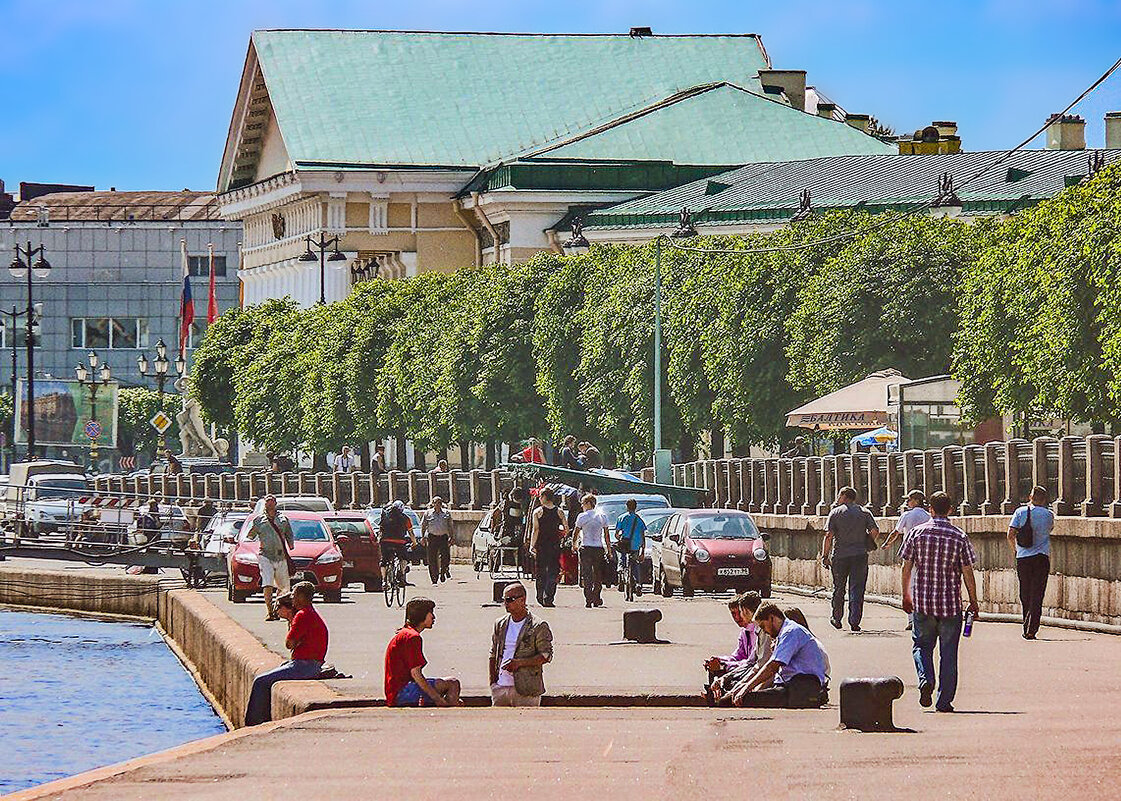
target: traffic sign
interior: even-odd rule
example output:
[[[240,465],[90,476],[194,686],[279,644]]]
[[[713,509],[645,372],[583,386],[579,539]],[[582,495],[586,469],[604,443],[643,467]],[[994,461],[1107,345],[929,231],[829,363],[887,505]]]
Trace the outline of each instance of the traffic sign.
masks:
[[[88,438],[92,440],[95,440],[101,436],[102,432],[102,426],[97,420],[90,420],[84,425],[84,430]]]
[[[158,433],[163,434],[169,429],[173,421],[163,411],[159,411],[151,418],[150,423]]]
[[[135,468],[135,456],[121,456],[119,462],[121,470],[127,469],[130,470]]]

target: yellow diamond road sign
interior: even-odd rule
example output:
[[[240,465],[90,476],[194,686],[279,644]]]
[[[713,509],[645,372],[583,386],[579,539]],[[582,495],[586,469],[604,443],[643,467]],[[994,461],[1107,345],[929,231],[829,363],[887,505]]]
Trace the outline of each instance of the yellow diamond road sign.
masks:
[[[163,412],[161,411],[156,413],[150,421],[151,425],[155,428],[157,432],[161,434],[165,433],[172,423],[172,420]]]

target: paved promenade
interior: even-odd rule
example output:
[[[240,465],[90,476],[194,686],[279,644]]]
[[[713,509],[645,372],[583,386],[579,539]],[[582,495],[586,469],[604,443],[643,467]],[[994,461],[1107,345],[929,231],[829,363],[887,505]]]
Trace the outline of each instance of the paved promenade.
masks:
[[[610,793],[613,799],[749,795],[780,798],[865,798],[886,794],[925,798],[1025,798],[1058,794],[1103,798],[1121,795],[1121,724],[1114,710],[1121,708],[1121,637],[1045,628],[1037,642],[1024,642],[1016,625],[979,622],[961,649],[962,677],[954,716],[919,709],[904,615],[879,604],[867,606],[864,633],[832,630],[825,601],[790,595],[778,598],[782,605],[799,605],[831,654],[834,688],[847,675],[899,675],[908,689],[896,706],[896,724],[912,732],[873,734],[839,731],[836,688],[829,708],[813,711],[635,707],[616,709],[585,708],[413,710],[365,709],[316,712],[256,730],[243,730],[152,757],[96,783],[43,797],[93,799],[238,799],[270,793],[317,798],[504,798],[531,793],[539,799]],[[556,634],[557,658],[545,674],[551,693],[697,693],[703,656],[730,650],[736,634],[721,598],[645,598],[635,603],[663,608],[661,634],[671,645],[620,645],[623,600],[611,590],[604,610],[586,610],[577,588],[561,588],[556,609],[544,611]],[[422,585],[408,590],[437,600],[437,627],[425,636],[430,675],[457,673],[469,694],[483,694],[489,630],[499,610],[490,603],[490,583],[456,566],[453,581],[432,589],[425,574],[409,574]],[[400,622],[400,609],[387,610],[381,595],[353,591],[344,604],[319,606],[331,629],[330,660],[356,678],[331,683],[342,693],[357,698],[381,697],[383,645]],[[264,622],[262,604],[231,605],[217,591],[207,595],[271,647],[280,651],[283,625]]]

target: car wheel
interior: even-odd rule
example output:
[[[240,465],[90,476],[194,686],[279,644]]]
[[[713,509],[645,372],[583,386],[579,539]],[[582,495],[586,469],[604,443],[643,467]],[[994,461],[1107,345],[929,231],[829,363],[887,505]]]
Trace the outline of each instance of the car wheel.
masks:
[[[229,601],[235,603],[244,603],[248,595],[247,591],[242,591],[235,589],[232,581],[228,580],[227,583],[227,596]]]
[[[662,596],[666,598],[671,598],[673,595],[673,588],[666,577],[664,573],[660,573],[661,580],[660,583],[660,588]]]
[[[772,586],[769,581],[760,591],[760,597],[764,599],[768,599],[772,597]]]
[[[687,571],[683,571],[682,576],[682,593],[684,597],[693,597],[694,593],[694,590],[689,579]]]
[[[328,603],[342,603],[342,590],[337,590],[335,591],[326,591],[322,593],[323,600]]]
[[[652,591],[655,595],[661,593],[661,579],[655,572],[652,577]]]

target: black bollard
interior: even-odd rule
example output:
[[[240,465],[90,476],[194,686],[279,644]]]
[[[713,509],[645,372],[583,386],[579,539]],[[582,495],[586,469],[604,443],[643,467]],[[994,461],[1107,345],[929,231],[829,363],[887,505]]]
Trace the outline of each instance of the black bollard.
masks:
[[[842,681],[840,691],[840,708],[841,724],[845,727],[867,732],[876,731],[893,731],[892,703],[903,695],[904,687],[902,680],[897,677],[885,677],[883,678],[849,678]]]
[[[663,618],[660,609],[634,609],[623,612],[623,639],[640,643],[657,643],[656,628],[657,623]]]

